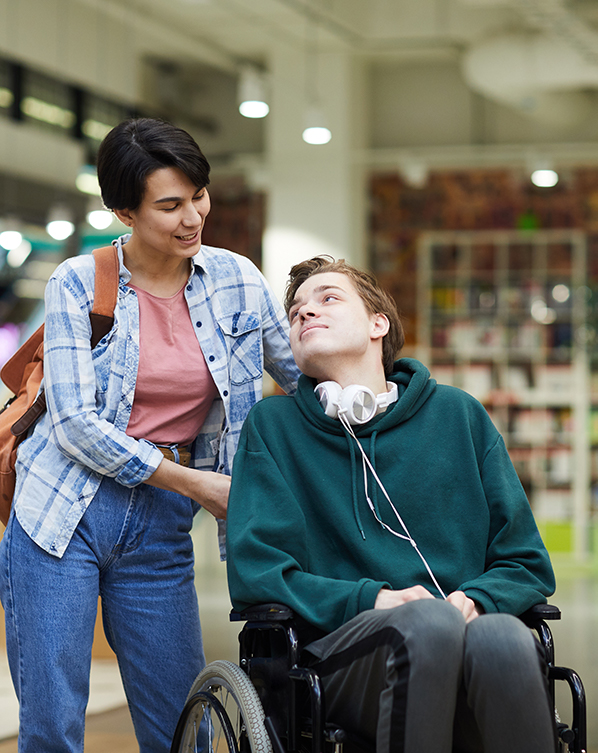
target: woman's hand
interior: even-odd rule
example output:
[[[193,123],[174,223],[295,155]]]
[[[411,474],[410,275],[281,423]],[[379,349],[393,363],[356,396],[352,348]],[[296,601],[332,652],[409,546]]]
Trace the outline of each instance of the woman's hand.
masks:
[[[155,487],[175,492],[191,498],[203,507],[215,517],[225,519],[231,480],[229,476],[208,471],[202,471],[182,466],[164,458],[153,475],[148,478],[145,483]]]
[[[426,589],[422,585],[417,585],[412,587],[400,590],[381,589],[377,595],[374,607],[376,609],[388,609],[403,605],[408,602],[424,599],[434,599],[435,597]]]
[[[197,491],[189,496],[196,501],[216,518],[226,519],[228,498],[231,482],[231,478],[225,475],[207,471],[194,471],[200,478],[197,479]]]

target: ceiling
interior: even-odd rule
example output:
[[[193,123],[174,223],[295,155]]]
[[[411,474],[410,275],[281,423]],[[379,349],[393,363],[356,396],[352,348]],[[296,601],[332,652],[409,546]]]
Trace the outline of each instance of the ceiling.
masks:
[[[209,57],[214,65],[226,68],[246,59],[265,64],[274,45],[286,44],[301,48],[317,41],[323,50],[346,50],[371,59],[382,57],[436,55],[439,50],[462,50],[484,38],[513,30],[546,31],[564,35],[578,45],[584,30],[592,34],[598,22],[598,3],[594,0],[417,0],[168,0],[128,0],[127,11],[148,24],[154,24],[179,36],[181,48],[187,50],[187,42],[195,43],[198,55]],[[114,0],[104,0],[103,7],[115,4]]]
[[[202,141],[213,156],[229,152],[256,153],[263,151],[263,125],[254,123],[235,128],[235,81],[242,66],[248,61],[268,72],[276,51],[285,46],[296,52],[344,52],[362,62],[368,72],[370,92],[379,97],[378,105],[370,98],[368,106],[377,112],[377,123],[387,122],[387,133],[371,136],[369,149],[472,143],[587,143],[595,141],[593,124],[598,116],[598,0],[168,0],[128,0],[126,7],[117,0],[76,0],[100,9],[135,28],[135,45],[153,70],[153,94],[145,90],[145,99],[168,109],[163,113],[200,130]],[[433,79],[438,89],[445,88],[445,99],[465,103],[467,124],[459,122],[459,113],[453,113],[452,121],[437,124],[437,135],[412,139],[388,114],[387,101],[402,97],[403,108],[418,109],[417,88],[423,93]],[[413,74],[414,66],[421,66],[420,82]],[[440,79],[450,77],[451,94]],[[411,94],[404,90],[411,75]],[[156,87],[163,93],[156,98]]]

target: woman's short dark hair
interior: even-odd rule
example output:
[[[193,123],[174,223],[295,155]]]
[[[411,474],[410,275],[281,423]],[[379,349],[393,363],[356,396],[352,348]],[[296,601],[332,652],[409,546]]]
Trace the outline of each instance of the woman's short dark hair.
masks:
[[[97,172],[104,205],[110,209],[136,210],[142,202],[148,176],[158,169],[168,167],[179,168],[199,189],[209,184],[210,165],[195,141],[186,131],[162,120],[147,118],[124,120],[109,132],[101,143],[97,158]]]
[[[404,332],[395,302],[379,285],[374,276],[351,265],[342,259],[336,261],[330,256],[322,255],[299,263],[292,267],[285,293],[284,305],[287,314],[293,305],[298,289],[312,275],[332,272],[346,275],[351,281],[369,313],[385,315],[389,322],[389,331],[384,337],[382,343],[382,359],[386,376],[392,374],[394,362],[404,344]]]

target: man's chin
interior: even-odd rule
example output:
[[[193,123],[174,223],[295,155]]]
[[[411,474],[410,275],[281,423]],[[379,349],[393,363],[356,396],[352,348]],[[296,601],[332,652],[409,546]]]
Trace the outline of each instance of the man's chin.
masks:
[[[314,379],[318,382],[326,381],[330,378],[326,374],[324,368],[319,364],[312,362],[305,362],[301,363],[297,362],[298,367],[305,376]]]

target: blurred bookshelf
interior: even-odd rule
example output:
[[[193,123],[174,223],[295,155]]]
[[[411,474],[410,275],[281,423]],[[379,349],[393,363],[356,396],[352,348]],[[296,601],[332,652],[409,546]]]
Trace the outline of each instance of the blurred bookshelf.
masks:
[[[585,232],[575,230],[493,231],[426,231],[419,236],[417,255],[417,318],[416,356],[429,366],[432,375],[439,382],[463,388],[481,401],[503,436],[548,547],[552,551],[572,552],[583,559],[592,549],[592,523],[598,508],[598,358],[593,354],[597,310],[598,276]]]

